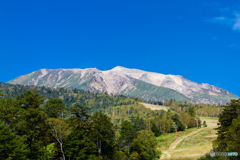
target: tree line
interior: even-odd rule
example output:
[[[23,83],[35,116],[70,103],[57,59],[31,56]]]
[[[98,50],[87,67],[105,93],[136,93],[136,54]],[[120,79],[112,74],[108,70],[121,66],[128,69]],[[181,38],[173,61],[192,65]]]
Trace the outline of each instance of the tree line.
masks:
[[[200,116],[204,116],[217,117],[222,111],[222,107],[224,106],[219,104],[218,106],[215,104],[205,104],[201,103],[197,104],[191,103],[189,102],[175,101],[171,99],[167,99],[169,100],[166,100],[165,105],[171,107],[169,108],[179,113],[183,113],[188,112],[193,110],[194,111],[196,115]]]

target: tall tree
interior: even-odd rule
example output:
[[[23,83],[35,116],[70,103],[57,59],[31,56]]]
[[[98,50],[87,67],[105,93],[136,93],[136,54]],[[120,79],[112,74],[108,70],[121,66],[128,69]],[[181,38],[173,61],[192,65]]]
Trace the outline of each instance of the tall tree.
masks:
[[[111,158],[114,152],[114,144],[115,136],[113,123],[111,122],[111,118],[104,114],[102,110],[101,111],[94,113],[91,118],[91,123],[90,125],[93,130],[93,136],[95,140],[96,138],[96,144],[98,148],[98,152],[100,156],[105,157]]]
[[[226,150],[230,152],[234,152],[233,151],[240,153],[240,113],[238,117],[233,119],[232,122],[231,126],[229,127],[226,139],[227,146]],[[240,159],[240,156],[239,157]]]
[[[137,133],[135,129],[134,129],[132,124],[128,121],[123,121],[123,122],[121,126],[120,133],[120,140],[122,144],[123,149],[127,147],[127,151],[128,159],[129,160],[130,154],[130,150],[131,146],[130,145],[133,140],[133,139],[137,137]]]
[[[239,123],[240,107],[240,99],[236,100],[234,99],[229,103],[227,103],[224,107],[223,105],[223,110],[221,114],[219,115],[219,119],[218,128],[216,128],[218,137],[217,138],[213,143],[213,147],[214,151],[221,152],[231,151],[229,150],[233,148],[230,142],[231,142],[234,138],[236,142],[239,141],[240,136],[235,136],[235,134],[239,133],[238,127]],[[240,150],[238,150],[238,153],[240,153]]]
[[[43,112],[41,112],[41,110],[40,105],[43,104],[44,100],[43,96],[40,96],[40,93],[37,93],[37,91],[32,92],[29,90],[25,92],[25,93],[18,96],[16,98],[21,108],[23,108],[22,112],[23,118],[22,116],[23,120],[21,123],[20,128],[20,133],[26,135],[27,137],[26,143],[28,144],[28,148],[30,149],[30,153],[28,154],[28,158],[33,159],[37,159],[40,155],[39,149],[43,147],[43,146],[47,147],[46,140],[46,135],[47,131],[46,124],[47,115]]]
[[[160,132],[154,121],[152,119],[151,124],[151,130],[154,134],[157,138],[160,134]]]
[[[90,109],[89,107],[85,107],[79,104],[75,104],[72,108],[71,106],[69,113],[70,111],[71,116],[68,121],[69,121],[70,125],[74,127],[74,128],[79,127],[81,130],[84,127],[86,127],[86,125],[89,121],[90,117],[89,113]]]

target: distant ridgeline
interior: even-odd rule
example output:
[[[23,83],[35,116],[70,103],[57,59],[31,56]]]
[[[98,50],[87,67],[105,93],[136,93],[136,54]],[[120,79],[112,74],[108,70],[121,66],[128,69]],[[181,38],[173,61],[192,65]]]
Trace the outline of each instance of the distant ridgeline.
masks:
[[[0,82],[0,93],[4,93],[4,99],[9,98],[14,98],[22,93],[24,93],[28,90],[32,91],[36,90],[43,96],[48,98],[44,101],[46,101],[51,98],[58,98],[63,100],[65,104],[68,108],[72,106],[76,103],[77,103],[83,106],[87,106],[91,108],[91,112],[93,113],[99,110],[104,110],[109,107],[111,106],[128,105],[137,103],[137,101],[142,102],[144,101],[140,98],[136,98],[134,97],[130,98],[126,96],[120,95],[118,95],[112,96],[105,93],[100,93],[102,94],[91,92],[86,90],[72,89],[57,88],[55,89],[53,88],[32,86],[14,85]]]

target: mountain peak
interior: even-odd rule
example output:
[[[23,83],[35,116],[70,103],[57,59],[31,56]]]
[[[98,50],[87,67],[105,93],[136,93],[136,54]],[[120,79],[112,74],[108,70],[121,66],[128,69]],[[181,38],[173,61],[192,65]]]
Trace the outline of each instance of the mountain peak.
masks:
[[[111,70],[126,69],[128,69],[122,66],[117,66],[115,67],[112,69]]]

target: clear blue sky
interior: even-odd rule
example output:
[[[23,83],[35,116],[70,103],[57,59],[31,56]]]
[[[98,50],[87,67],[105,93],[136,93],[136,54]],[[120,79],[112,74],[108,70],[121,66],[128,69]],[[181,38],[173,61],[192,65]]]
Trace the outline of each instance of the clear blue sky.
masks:
[[[111,0],[107,1],[103,0],[73,0],[69,1],[63,0],[33,0],[1,0],[0,6],[0,81],[6,82],[19,76],[44,68],[54,69],[61,68],[97,68],[101,70],[109,70],[116,66],[121,66],[166,74],[181,75],[186,78],[199,83],[207,83],[220,87],[240,96],[240,10],[240,0],[229,1],[223,0],[219,1],[205,0],[198,1],[188,0],[177,0],[173,1],[153,0],[148,1],[144,0],[125,0],[117,1]]]

